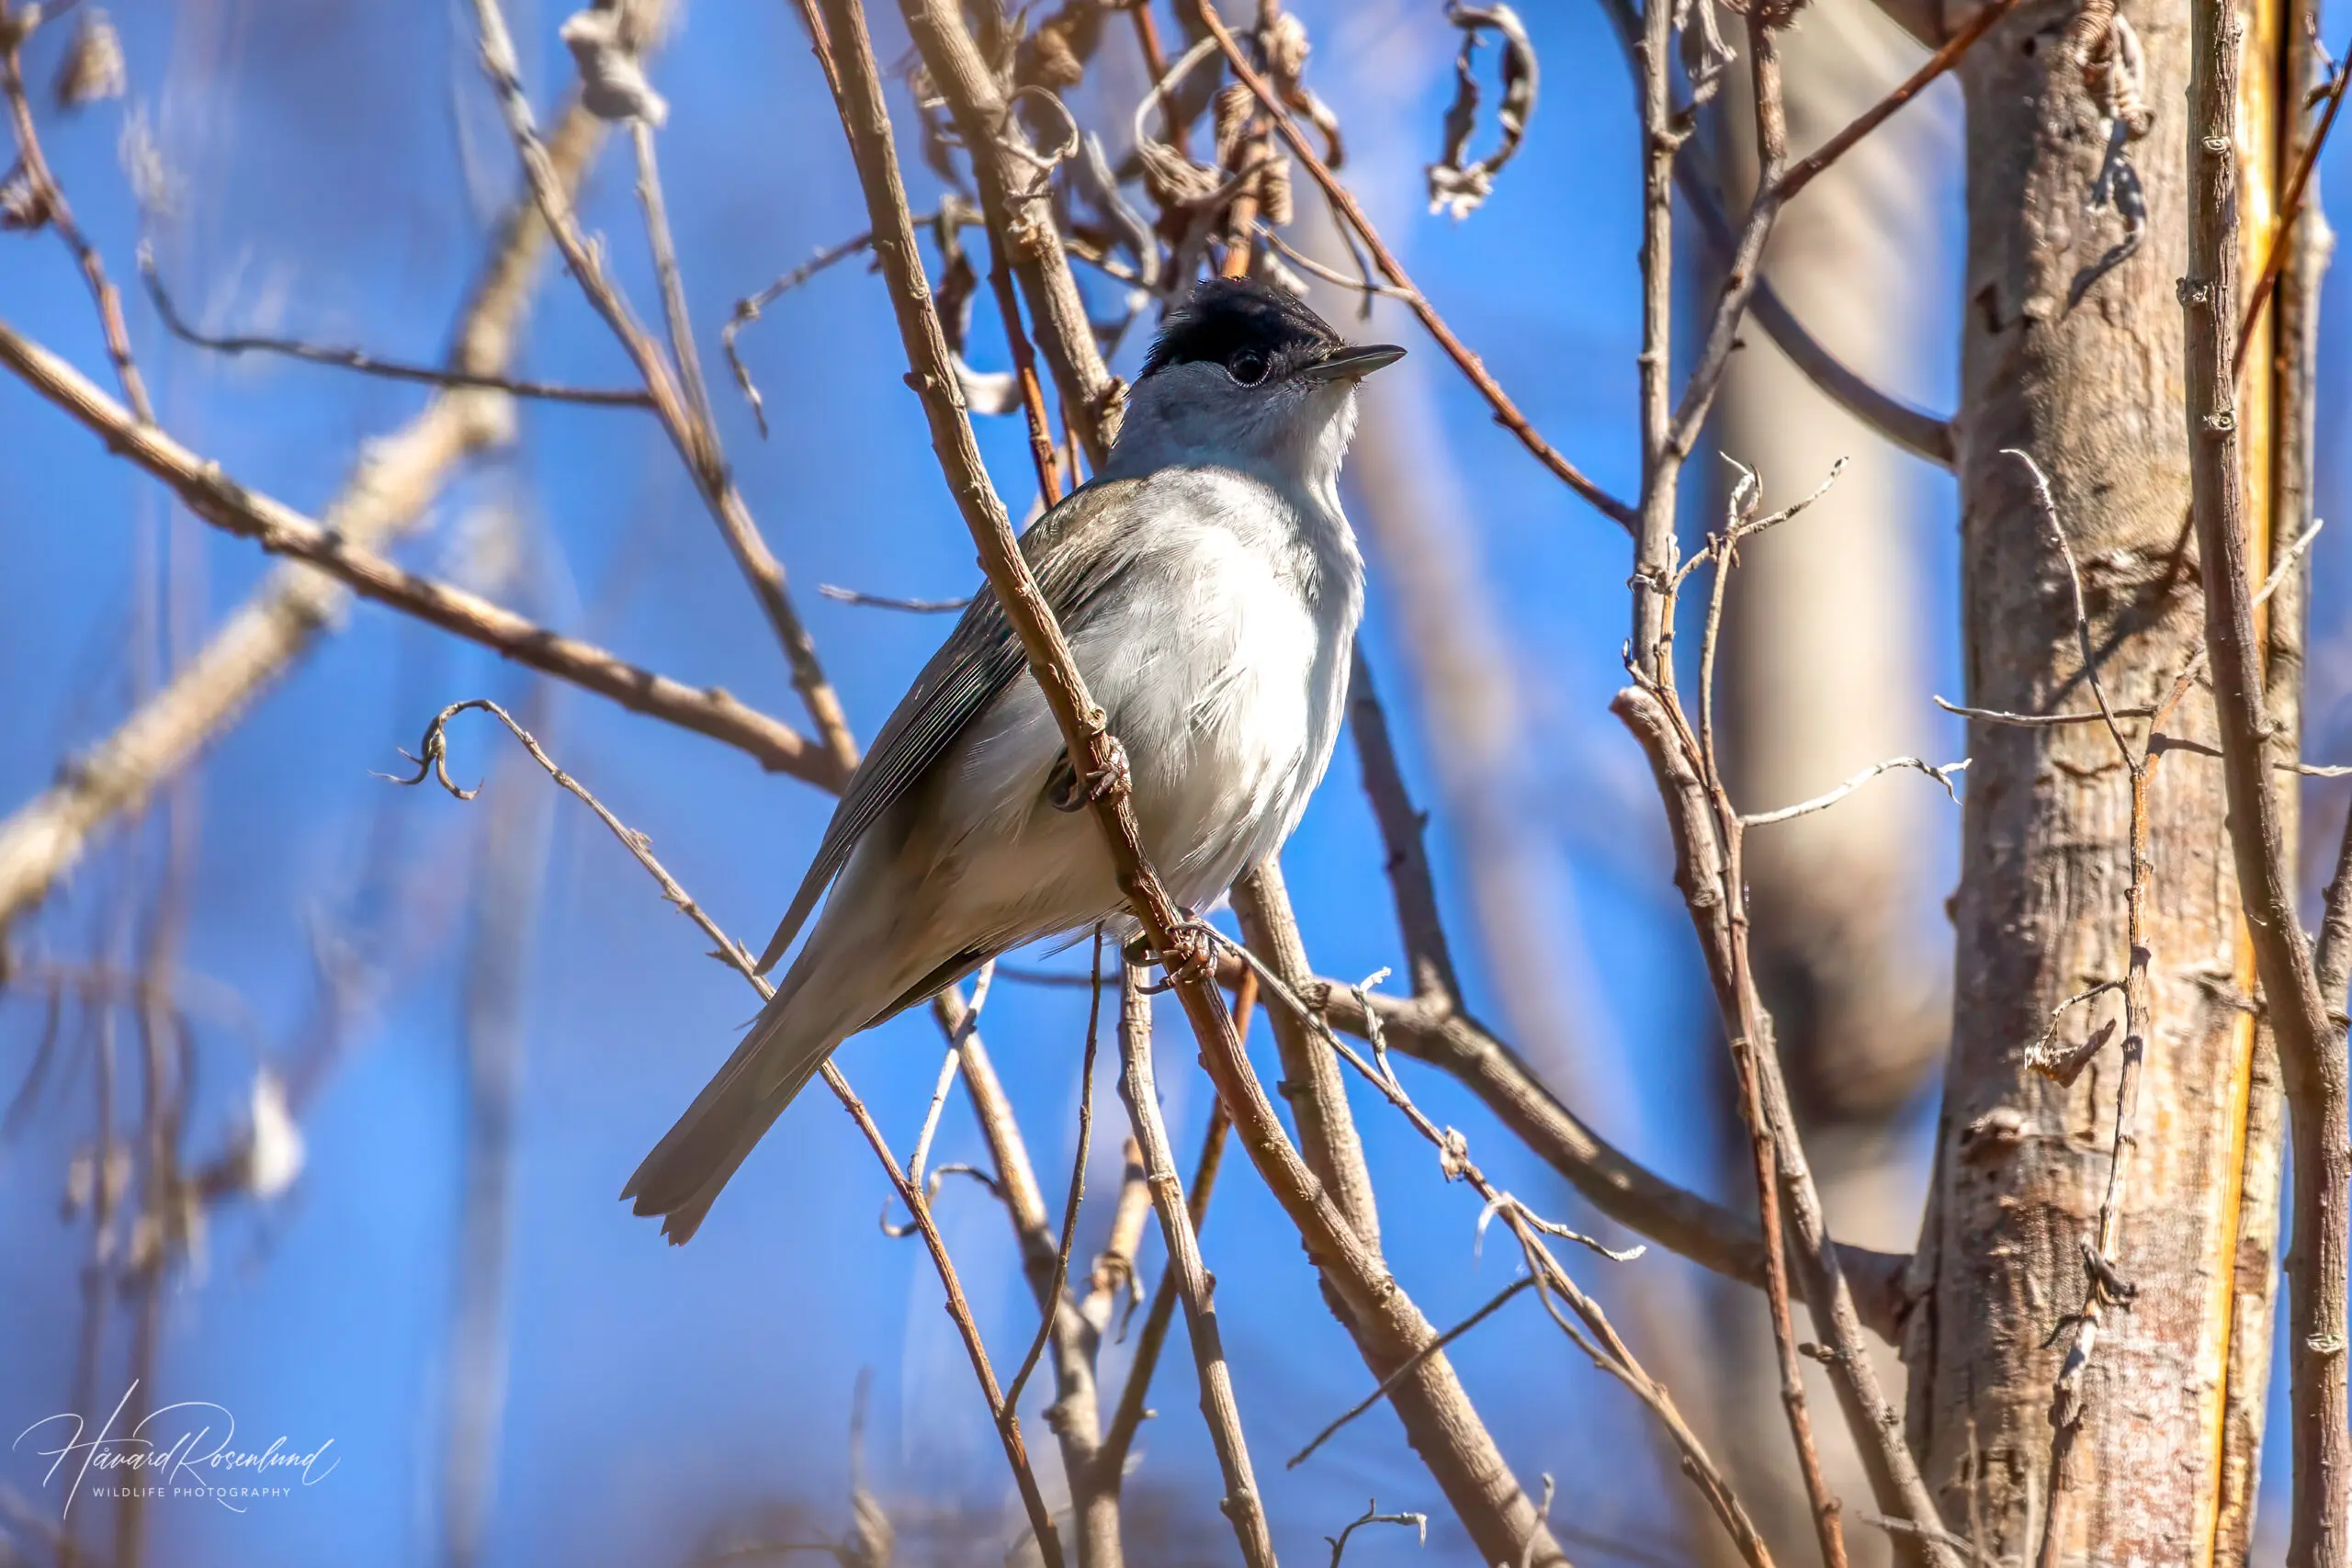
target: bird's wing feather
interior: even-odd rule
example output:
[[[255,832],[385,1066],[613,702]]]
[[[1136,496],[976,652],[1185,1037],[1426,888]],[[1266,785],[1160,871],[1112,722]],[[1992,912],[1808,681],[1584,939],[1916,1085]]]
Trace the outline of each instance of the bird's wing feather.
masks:
[[[992,587],[983,585],[885,725],[841,797],[802,884],[760,961],[763,972],[783,955],[864,835],[945,755],[968,725],[1022,672],[1026,657],[1006,621]],[[1141,480],[1092,481],[1066,498],[1023,534],[1020,544],[1047,604],[1064,625],[1135,558],[1136,539],[1127,507]]]

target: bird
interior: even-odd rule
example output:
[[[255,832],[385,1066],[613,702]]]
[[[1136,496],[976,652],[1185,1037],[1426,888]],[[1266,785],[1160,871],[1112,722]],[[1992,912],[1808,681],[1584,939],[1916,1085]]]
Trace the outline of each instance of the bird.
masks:
[[[1364,590],[1364,564],[1339,498],[1338,477],[1355,428],[1358,383],[1406,352],[1394,344],[1352,345],[1295,295],[1252,279],[1210,278],[1169,311],[1128,396],[1119,431],[1097,474],[1030,525],[1019,545],[1121,750],[1142,844],[1171,898],[1189,912],[1208,909],[1287,839],[1325,773],[1338,738]],[[840,797],[816,854],[758,967],[768,971],[816,915],[801,949],[739,1046],[625,1184],[636,1215],[659,1215],[673,1244],[688,1241],[752,1149],[843,1040],[932,997],[1008,950],[1106,924],[1125,939],[1135,934],[1100,826],[1082,809],[1104,781],[1077,778],[1057,728],[991,589],[983,586],[887,721]]]

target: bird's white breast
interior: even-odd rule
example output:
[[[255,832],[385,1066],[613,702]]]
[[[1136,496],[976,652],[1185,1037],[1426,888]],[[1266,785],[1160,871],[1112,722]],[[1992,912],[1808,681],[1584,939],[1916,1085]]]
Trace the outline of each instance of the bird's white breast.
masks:
[[[1362,603],[1361,563],[1338,515],[1252,478],[1220,469],[1186,469],[1157,475],[1133,525],[1150,535],[1140,559],[1068,627],[1079,664],[1134,766],[1134,803],[1148,851],[1172,897],[1201,909],[1222,897],[1239,872],[1278,846],[1294,827],[1330,759],[1344,706],[1351,642]],[[995,826],[965,840],[989,865],[980,880],[1008,893],[1021,874],[993,851],[1001,846],[1035,870],[1055,865],[1064,874],[1018,887],[1022,925],[1041,933],[1091,922],[1121,903],[1093,821],[1042,805],[1046,775],[1060,754],[1060,736],[1032,681],[1021,680],[978,721],[960,763],[957,817]]]

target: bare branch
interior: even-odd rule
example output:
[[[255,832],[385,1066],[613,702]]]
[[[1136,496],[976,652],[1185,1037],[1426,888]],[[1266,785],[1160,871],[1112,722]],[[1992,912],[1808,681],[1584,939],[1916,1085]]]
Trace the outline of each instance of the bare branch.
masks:
[[[1280,966],[1304,977],[1305,955],[1279,877],[1261,871],[1253,884],[1238,890],[1237,908],[1251,940],[1278,956],[1272,970],[1245,948],[1239,952],[1293,1031],[1278,1030],[1287,1083],[1295,1087],[1302,1141],[1319,1178],[1333,1183],[1362,1177],[1362,1158],[1330,1055],[1343,1060],[1375,1087],[1436,1151],[1445,1179],[1464,1180],[1485,1202],[1479,1227],[1500,1215],[1519,1241],[1539,1288],[1569,1303],[1592,1336],[1569,1331],[1603,1371],[1617,1378],[1657,1415],[1680,1456],[1683,1470],[1708,1502],[1743,1558],[1755,1568],[1769,1568],[1770,1558],[1753,1523],[1709,1454],[1682,1419],[1666,1386],[1645,1371],[1596,1304],[1576,1285],[1541,1238],[1546,1234],[1573,1239],[1618,1261],[1629,1261],[1640,1252],[1615,1253],[1587,1237],[1540,1218],[1517,1198],[1496,1188],[1470,1156],[1466,1140],[1452,1128],[1442,1130],[1414,1103],[1387,1061],[1384,1034],[1374,1021],[1366,1032],[1377,1066],[1367,1064],[1332,1032],[1328,1021],[1306,1004]],[[1401,1416],[1428,1393],[1407,1385],[1389,1393]],[[1539,1544],[1556,1553],[1538,1514],[1539,1532],[1530,1536],[1522,1556],[1532,1560]],[[1427,1370],[1444,1383],[1454,1382],[1450,1362],[1433,1361]],[[1368,982],[1352,991],[1369,1020]],[[1451,1495],[1458,1483],[1427,1461]],[[1369,1181],[1363,1179],[1361,1205],[1371,1218]],[[1466,1412],[1467,1401],[1456,1391],[1449,1403]],[[1420,1425],[1408,1417],[1408,1431]]]
[[[1760,1289],[1764,1280],[1764,1253],[1754,1222],[1658,1176],[1606,1141],[1555,1098],[1521,1057],[1476,1021],[1424,1001],[1372,995],[1368,1012],[1348,987],[1319,977],[1306,993],[1335,1027],[1362,1037],[1376,1023],[1395,1049],[1446,1072],[1480,1098],[1506,1126],[1606,1216],[1711,1271]],[[1905,1302],[1902,1281],[1908,1257],[1839,1244],[1837,1251],[1865,1325],[1888,1343],[1899,1343]],[[1804,1280],[1792,1281],[1804,1300]]]
[[[2151,717],[2156,710],[2151,705],[2118,706],[2107,711],[2093,710],[2041,715],[2026,714],[1956,705],[1938,695],[1932,699],[1937,706],[1949,713],[1964,717],[2004,726],[2020,728],[2048,728],[2083,724],[2102,724],[2111,717]]]
[[[1916,408],[1883,391],[1840,360],[1807,331],[1765,277],[1758,277],[1750,308],[1753,315],[1791,360],[1826,397],[1900,448],[1949,470],[1956,459],[1950,420]],[[1672,179],[1699,221],[1704,238],[1719,265],[1729,265],[1736,241],[1725,214],[1721,181],[1707,156],[1703,138],[1685,138],[1672,164]],[[1626,0],[1608,0],[1603,7],[1641,82],[1642,25]]]
[[[1218,1506],[1231,1522],[1248,1568],[1272,1568],[1275,1557],[1240,1420],[1210,1284],[1183,1195],[1160,1109],[1153,1071],[1150,1009],[1146,969],[1131,961],[1122,965],[1121,1031],[1125,1070],[1122,1084],[1167,1247],[1169,1266],[1185,1312],[1199,1380],[1201,1407],[1218,1458],[1226,1490]]]
[[[1708,328],[1660,446],[1656,469],[1648,473],[1644,505],[1645,521],[1654,505],[1648,492],[1657,488],[1661,478],[1690,452],[1721,384],[1762,264],[1763,251],[1787,194],[1781,174],[1786,159],[1786,135],[1777,42],[1772,26],[1751,12],[1747,27],[1758,153],[1758,191],[1733,243]]]
[[[996,302],[1030,439],[1032,460],[1037,475],[1041,504],[1049,509],[1062,499],[1066,488],[1057,464],[1043,387],[1037,372],[1035,351],[1023,324],[1008,254],[1012,240],[1003,230],[990,230],[989,285]]]
[[[2352,1544],[2352,1424],[2347,1424],[2346,1276],[2352,1258],[2352,1137],[2344,1033],[2332,1021],[2302,933],[2269,754],[2273,733],[2266,709],[2262,648],[2256,636],[2235,384],[2238,355],[2242,200],[2233,144],[2239,116],[2240,28],[2233,11],[2213,0],[2191,4],[2188,277],[2179,293],[2186,317],[2186,383],[2193,521],[2205,596],[2205,633],[2222,748],[2229,834],[2256,965],[2281,1065],[2294,1137],[2293,1246],[2289,1261],[2294,1469],[2290,1565],[2341,1562]]]
[[[1162,1275],[1136,1339],[1136,1349],[1111,1423],[1107,1424],[1098,1462],[1106,1470],[1123,1469],[1142,1420],[1149,1414],[1147,1404],[1153,1377],[1178,1301],[1178,1279],[1172,1269]],[[1196,1236],[1204,1225],[1232,1123],[1220,1101],[1213,1107],[1187,1190],[1187,1213]]]
[[[628,707],[735,745],[768,767],[838,791],[845,775],[829,753],[773,718],[748,708],[720,689],[697,691],[621,660],[601,649],[560,636],[464,590],[422,578],[348,543],[330,528],[227,478],[216,464],[198,457],[153,425],[141,423],[63,361],[0,323],[0,363],[180,496],[193,513],[230,533],[252,539],[266,550],[324,570],[361,594],[489,648],[515,661],[573,682]]]

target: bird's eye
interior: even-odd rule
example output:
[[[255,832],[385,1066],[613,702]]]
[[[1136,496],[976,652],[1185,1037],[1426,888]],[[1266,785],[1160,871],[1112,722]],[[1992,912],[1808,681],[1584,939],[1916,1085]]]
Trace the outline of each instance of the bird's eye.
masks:
[[[1264,378],[1267,371],[1267,363],[1263,355],[1254,350],[1245,349],[1236,354],[1228,362],[1227,367],[1231,378],[1238,383],[1244,386],[1255,386]]]

